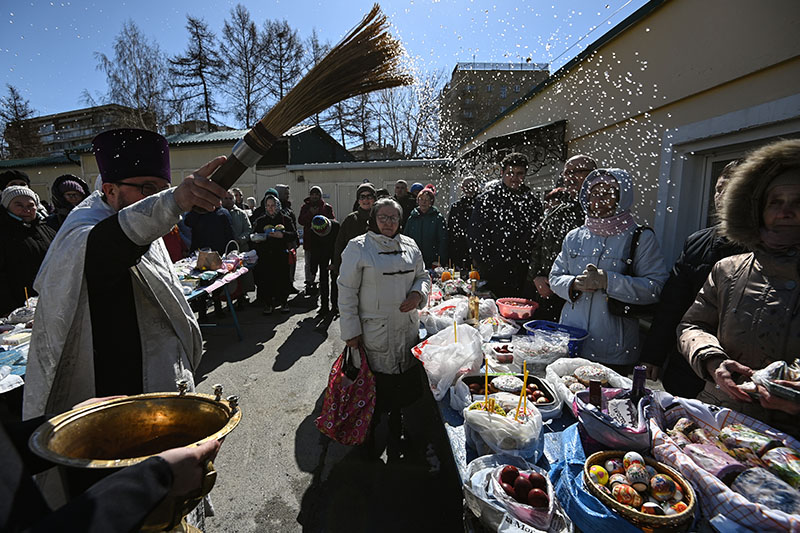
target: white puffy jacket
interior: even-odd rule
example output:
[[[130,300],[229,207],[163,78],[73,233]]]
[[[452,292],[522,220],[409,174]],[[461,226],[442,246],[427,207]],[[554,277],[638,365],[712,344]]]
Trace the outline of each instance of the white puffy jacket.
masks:
[[[430,278],[424,267],[422,255],[414,240],[399,233],[392,238],[370,231],[349,241],[343,253],[338,281],[341,338],[346,341],[361,334],[371,371],[389,374],[403,373],[410,365],[412,356],[410,350],[418,340],[419,318],[417,309],[404,313],[399,310],[400,305],[413,290],[421,294],[419,309],[425,307],[430,286]]]

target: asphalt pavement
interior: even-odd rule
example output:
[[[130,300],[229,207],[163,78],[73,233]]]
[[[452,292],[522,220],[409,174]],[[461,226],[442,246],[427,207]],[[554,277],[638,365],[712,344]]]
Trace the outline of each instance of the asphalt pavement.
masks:
[[[407,455],[397,463],[369,459],[358,449],[337,444],[321,434],[313,424],[321,408],[330,367],[345,345],[339,338],[338,318],[317,314],[317,298],[301,294],[290,296],[291,314],[262,315],[260,306],[251,305],[237,312],[244,338],[240,342],[231,327],[203,328],[205,353],[195,378],[199,392],[211,393],[215,383],[224,385],[224,395],[238,394],[243,415],[241,423],[226,439],[215,462],[218,478],[211,495],[216,515],[206,521],[205,533],[238,532],[453,532],[462,531],[462,494],[438,412],[429,392],[406,410],[405,417],[409,447]],[[299,254],[295,286],[303,288],[303,254]],[[432,444],[439,462],[426,457],[427,444]],[[228,310],[218,323],[224,326],[233,325]],[[386,420],[378,430],[378,442],[385,440]]]

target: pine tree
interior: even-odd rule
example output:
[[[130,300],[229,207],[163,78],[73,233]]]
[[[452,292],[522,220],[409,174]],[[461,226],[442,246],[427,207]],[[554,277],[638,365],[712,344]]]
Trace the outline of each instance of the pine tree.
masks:
[[[25,120],[35,116],[35,111],[30,105],[29,101],[23,98],[18,89],[7,83],[8,95],[0,99],[0,117],[3,123],[3,135],[8,157],[12,159],[31,157],[42,155],[43,149],[38,132]]]

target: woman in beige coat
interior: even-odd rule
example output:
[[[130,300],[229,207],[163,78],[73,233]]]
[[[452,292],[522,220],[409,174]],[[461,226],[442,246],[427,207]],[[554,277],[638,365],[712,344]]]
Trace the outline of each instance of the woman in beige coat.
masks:
[[[770,395],[763,387],[759,387],[760,399],[753,399],[739,385],[754,372],[777,360],[793,361],[800,353],[800,139],[776,142],[755,151],[734,172],[726,193],[721,214],[721,233],[731,241],[753,251],[746,254],[731,256],[716,263],[707,281],[678,327],[679,347],[697,374],[706,380],[705,388],[698,397],[702,401],[731,408],[757,418],[798,438],[800,429],[796,416],[800,410],[800,406]],[[788,386],[799,388],[798,383],[784,382]]]

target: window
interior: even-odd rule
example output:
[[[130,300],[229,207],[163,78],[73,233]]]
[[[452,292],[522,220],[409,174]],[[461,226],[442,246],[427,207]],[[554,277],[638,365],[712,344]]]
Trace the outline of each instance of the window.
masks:
[[[504,85],[500,87],[500,97],[502,98],[506,98],[507,94],[507,87]]]
[[[514,85],[514,91],[515,93],[519,93],[521,89],[520,85]]]
[[[487,92],[491,92],[493,91],[493,87],[492,84],[488,84],[487,87]]]

